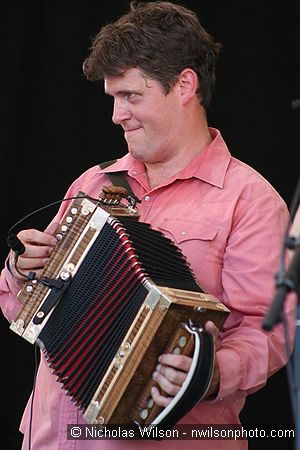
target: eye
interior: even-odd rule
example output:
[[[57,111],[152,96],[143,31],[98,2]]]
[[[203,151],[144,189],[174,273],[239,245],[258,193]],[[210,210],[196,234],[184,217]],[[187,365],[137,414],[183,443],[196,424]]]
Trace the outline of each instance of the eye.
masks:
[[[129,100],[133,99],[137,94],[134,92],[130,92],[125,94],[125,98]]]

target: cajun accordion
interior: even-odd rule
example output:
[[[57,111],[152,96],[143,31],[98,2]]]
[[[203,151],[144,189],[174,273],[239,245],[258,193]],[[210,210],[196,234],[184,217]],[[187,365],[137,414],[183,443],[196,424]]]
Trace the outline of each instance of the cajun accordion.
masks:
[[[227,308],[216,299],[202,290],[195,279],[184,256],[174,243],[146,224],[138,221],[138,213],[132,206],[106,200],[96,201],[80,192],[68,209],[56,232],[58,242],[39,280],[27,281],[18,296],[23,305],[10,328],[31,343],[37,343],[43,352],[55,377],[83,413],[87,422],[94,424],[136,424],[143,426],[158,424],[174,424],[207,393],[212,375],[214,359],[213,339],[202,328],[207,320],[212,320],[220,328],[229,312]],[[192,366],[182,387],[169,406],[164,409],[156,405],[151,396],[151,387],[156,384],[151,378],[156,366],[159,355],[165,352],[192,356]]]

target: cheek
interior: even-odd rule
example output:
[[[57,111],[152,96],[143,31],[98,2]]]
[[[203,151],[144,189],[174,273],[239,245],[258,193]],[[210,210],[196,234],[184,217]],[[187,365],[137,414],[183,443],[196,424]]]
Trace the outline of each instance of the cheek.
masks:
[[[143,125],[145,132],[148,137],[150,136],[156,139],[164,142],[168,142],[176,137],[176,130],[178,130],[178,106],[174,99],[170,99],[166,100],[166,96],[163,99],[159,98],[147,104],[147,108],[143,109],[144,114],[141,112],[135,116]]]

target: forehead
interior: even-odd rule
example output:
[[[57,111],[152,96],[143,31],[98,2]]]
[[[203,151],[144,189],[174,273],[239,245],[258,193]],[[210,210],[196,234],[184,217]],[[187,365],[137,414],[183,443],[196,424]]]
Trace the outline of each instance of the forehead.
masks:
[[[145,75],[142,71],[136,68],[127,69],[121,76],[107,77],[104,78],[104,87],[105,93],[111,95],[115,95],[119,92],[124,92],[136,90],[142,90],[148,87],[150,87],[159,83],[152,79],[151,79]]]

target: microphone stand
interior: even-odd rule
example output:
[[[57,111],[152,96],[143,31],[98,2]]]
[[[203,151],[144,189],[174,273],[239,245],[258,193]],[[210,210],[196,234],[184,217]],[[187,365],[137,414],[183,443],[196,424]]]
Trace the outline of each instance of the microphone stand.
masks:
[[[291,400],[295,424],[295,450],[300,450],[300,235],[297,239],[291,236],[289,236],[287,231],[282,252],[282,267],[284,266],[284,256],[287,249],[294,249],[294,254],[286,272],[281,269],[280,273],[277,275],[276,284],[277,290],[269,309],[263,321],[262,328],[268,331],[272,330],[275,324],[281,322],[285,325],[284,318],[284,313],[283,309],[285,300],[289,292],[295,292],[298,298],[296,314],[296,330],[294,350],[292,357],[292,363],[294,379],[290,375],[289,381]],[[300,205],[300,176],[298,182],[293,198],[291,209],[291,219],[293,220]],[[289,369],[289,361],[288,364],[288,377],[290,374]],[[288,334],[286,331],[286,339],[288,339]]]

